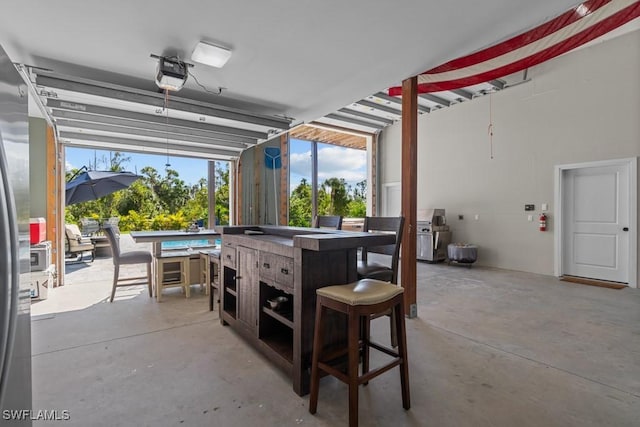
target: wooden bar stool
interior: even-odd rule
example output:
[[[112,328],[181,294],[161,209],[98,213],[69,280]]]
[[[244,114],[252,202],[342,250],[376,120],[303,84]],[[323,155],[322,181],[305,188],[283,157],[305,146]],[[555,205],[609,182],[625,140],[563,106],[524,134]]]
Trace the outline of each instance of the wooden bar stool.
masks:
[[[171,252],[164,252],[156,257],[156,298],[159,303],[161,301],[163,289],[169,287],[182,287],[188,299],[190,296],[190,261],[191,253],[184,251],[175,251]]]
[[[410,399],[403,297],[403,288],[389,283],[373,279],[363,279],[349,284],[324,287],[317,289],[316,315],[313,347],[309,411],[312,415],[316,413],[319,390],[320,371],[324,371],[349,385],[349,427],[358,426],[358,386],[391,369],[396,366],[400,367],[403,408],[410,409]],[[324,332],[323,315],[328,308],[346,314],[348,321],[348,341],[346,350],[323,354],[323,336]],[[398,340],[397,351],[374,342],[370,341],[370,320],[372,315],[388,311],[393,308],[394,322]],[[385,353],[393,358],[389,363],[369,371],[369,351],[370,347]],[[331,364],[342,357],[348,353],[348,366],[346,374]],[[358,375],[358,368],[361,351],[362,351],[362,375]]]

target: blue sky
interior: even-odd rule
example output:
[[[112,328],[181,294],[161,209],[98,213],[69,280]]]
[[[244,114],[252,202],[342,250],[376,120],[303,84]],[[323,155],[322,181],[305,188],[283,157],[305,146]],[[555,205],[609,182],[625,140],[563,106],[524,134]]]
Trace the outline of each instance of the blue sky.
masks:
[[[333,177],[344,178],[352,187],[356,183],[366,178],[366,152],[342,147],[318,143],[318,154],[319,182],[321,184],[325,179]],[[304,176],[310,183],[311,165],[311,144],[307,141],[292,139],[290,145],[290,185],[292,190],[298,185]],[[207,160],[172,156],[168,159],[172,169],[176,170],[183,181],[188,184],[195,184],[202,178],[207,178]],[[65,152],[67,170],[93,164],[96,158],[99,169],[105,168],[109,161],[110,151],[68,147]],[[153,166],[159,173],[164,173],[167,157],[163,155],[124,153],[131,160],[124,164],[125,170],[139,173],[144,166]]]
[[[170,167],[178,172],[180,178],[188,185],[195,184],[202,178],[207,178],[208,171],[207,160],[172,156],[169,159]],[[94,164],[94,157],[97,159],[98,169],[102,169],[107,165],[100,160],[106,159],[108,165],[110,151],[68,147],[65,152],[66,160],[66,169],[79,168],[85,165]],[[146,166],[153,166],[159,173],[164,174],[167,159],[166,155],[139,154],[133,153],[125,153],[125,155],[131,159],[123,165],[125,170],[139,173],[142,168]]]

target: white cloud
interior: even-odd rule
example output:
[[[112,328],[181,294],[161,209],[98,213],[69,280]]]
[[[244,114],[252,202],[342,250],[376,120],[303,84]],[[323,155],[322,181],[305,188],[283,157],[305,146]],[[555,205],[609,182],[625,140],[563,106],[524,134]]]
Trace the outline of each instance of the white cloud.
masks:
[[[318,151],[318,178],[321,184],[325,179],[333,177],[343,178],[348,182],[358,182],[366,179],[366,165],[367,167],[366,151],[334,146],[320,148]],[[311,151],[301,153],[295,153],[290,155],[290,167],[291,173],[303,176],[310,176],[311,172]]]
[[[72,171],[70,170],[75,169],[75,165],[74,167],[69,161],[66,161],[65,166],[65,170],[68,171]]]
[[[304,176],[310,176],[311,172],[311,151],[300,153],[295,153],[291,154],[289,159],[290,165],[290,170],[292,174]]]
[[[348,149],[343,147],[331,146],[323,148],[318,151],[318,178],[320,182],[332,177],[342,178],[349,182],[356,182],[366,179],[366,168],[367,164],[366,151],[360,150]]]

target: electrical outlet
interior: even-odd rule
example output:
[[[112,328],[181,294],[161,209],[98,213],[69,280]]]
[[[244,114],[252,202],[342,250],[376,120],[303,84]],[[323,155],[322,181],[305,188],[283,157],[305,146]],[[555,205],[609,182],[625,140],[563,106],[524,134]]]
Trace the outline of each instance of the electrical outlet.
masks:
[[[531,221],[529,222],[533,221],[533,215],[528,215],[528,221]]]
[[[548,205],[547,203],[544,203],[541,205],[541,209],[543,212],[548,210]]]
[[[464,215],[460,214],[458,216],[458,220],[464,220]]]

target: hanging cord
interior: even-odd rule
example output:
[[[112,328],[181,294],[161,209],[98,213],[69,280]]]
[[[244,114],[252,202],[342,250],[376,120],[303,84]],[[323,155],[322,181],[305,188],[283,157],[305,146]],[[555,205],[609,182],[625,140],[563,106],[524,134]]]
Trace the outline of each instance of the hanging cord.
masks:
[[[224,89],[226,89],[227,88],[221,87],[217,87],[217,90],[211,90],[209,89],[199,82],[195,75],[190,71],[188,67],[187,68],[188,75],[192,77],[197,85],[201,87],[205,92],[217,95],[221,95]]]
[[[168,108],[169,100],[169,90],[165,88],[164,107],[166,114],[165,130],[166,132],[166,163],[164,167],[168,169],[171,166],[170,162],[169,153],[169,112]]]
[[[489,119],[488,132],[490,144],[490,159],[494,159],[493,152],[493,131],[492,110],[492,95],[490,92],[489,97]]]

